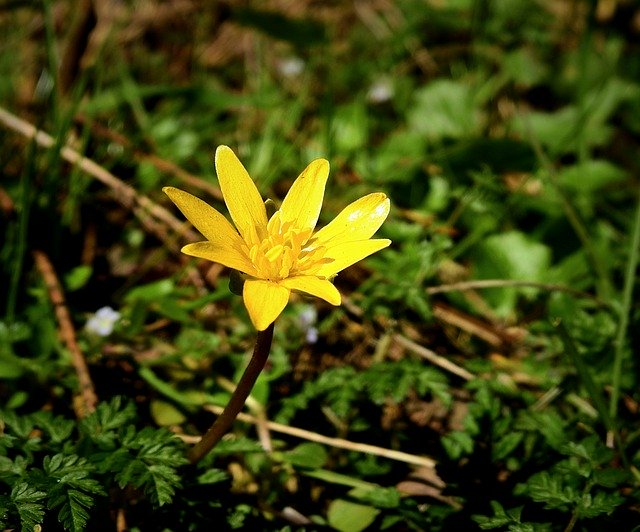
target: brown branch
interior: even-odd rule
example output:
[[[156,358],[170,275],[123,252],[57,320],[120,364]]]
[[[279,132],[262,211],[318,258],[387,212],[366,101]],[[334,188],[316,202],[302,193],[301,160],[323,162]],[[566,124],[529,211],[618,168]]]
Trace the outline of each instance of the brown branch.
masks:
[[[82,400],[81,408],[76,408],[76,415],[81,418],[95,411],[98,401],[86,362],[77,342],[75,332],[69,312],[65,303],[64,294],[52,264],[48,258],[42,251],[34,250],[33,255],[37,267],[44,281],[58,321],[60,337],[71,354],[71,359],[77,375],[80,387],[80,396]]]

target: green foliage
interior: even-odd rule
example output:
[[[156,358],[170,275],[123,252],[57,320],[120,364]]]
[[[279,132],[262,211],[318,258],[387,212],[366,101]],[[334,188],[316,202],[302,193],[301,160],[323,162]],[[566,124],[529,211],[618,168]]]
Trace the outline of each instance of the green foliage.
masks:
[[[48,492],[48,508],[52,510],[58,510],[58,520],[67,530],[76,531],[84,530],[90,517],[89,512],[93,506],[95,497],[106,493],[97,480],[89,477],[95,468],[87,460],[76,455],[65,455],[57,454],[52,456],[46,456],[43,461],[43,472],[46,476]]]
[[[183,448],[173,435],[164,429],[145,427],[140,430],[135,427],[136,413],[133,404],[116,396],[111,402],[99,404],[95,412],[78,422],[41,411],[25,415],[10,411],[0,412],[6,432],[1,440],[5,454],[0,461],[0,496],[6,502],[7,511],[1,516],[6,527],[18,521],[23,529],[31,529],[42,522],[48,512],[54,512],[65,530],[78,531],[87,529],[94,510],[105,503],[105,497],[115,481],[121,489],[130,487],[142,489],[152,505],[158,507],[170,502],[181,485],[181,476],[176,472],[186,461]],[[40,432],[40,436],[34,437],[34,431]]]
[[[521,531],[631,530],[638,522],[639,309],[638,304],[640,85],[636,2],[480,0],[297,3],[292,11],[257,2],[149,2],[153,20],[121,1],[118,23],[103,40],[87,26],[88,45],[74,38],[75,2],[8,2],[0,20],[5,54],[0,54],[0,106],[53,136],[53,147],[18,131],[2,111],[0,130],[0,530],[115,530],[114,515],[124,516],[130,530],[205,530],[210,528],[260,530],[498,530]],[[217,187],[211,155],[218,144],[230,145],[277,208],[296,174],[316,156],[332,164],[319,225],[326,224],[351,201],[378,190],[391,198],[391,215],[377,234],[393,245],[334,278],[345,303],[340,309],[296,294],[278,322],[269,364],[257,384],[246,412],[332,436],[431,457],[435,471],[319,444],[239,421],[201,465],[186,466],[184,445],[173,432],[190,436],[205,431],[212,418],[202,405],[224,402],[246,363],[255,334],[240,300],[228,290],[228,270],[178,254],[186,239],[173,218],[184,220],[159,191],[166,184],[190,190],[227,215]],[[101,400],[93,414],[75,419],[79,386],[68,343],[71,329]],[[396,336],[403,335],[471,373],[465,378],[412,357]],[[122,315],[115,332],[103,337],[86,332],[87,318],[108,304]],[[62,304],[32,259],[34,249],[47,254],[65,294]],[[87,158],[82,163],[66,161],[59,149],[66,143]],[[63,308],[72,322],[60,326]]]
[[[19,518],[19,523],[23,530],[33,530],[37,525],[41,523],[45,513],[45,508],[44,501],[47,495],[44,491],[39,491],[25,482],[19,482],[14,485],[9,498],[3,497],[7,505],[3,504],[5,514],[1,515],[3,528],[9,526],[9,522],[6,520],[7,516],[12,510],[16,512]]]
[[[305,383],[304,387],[296,396],[283,400],[283,406],[278,415],[278,419],[283,422],[290,420],[298,411],[306,409],[311,401],[320,401],[331,409],[337,416],[347,419],[351,417],[359,401],[367,399],[378,405],[391,401],[397,403],[406,398],[409,392],[414,392],[421,396],[433,396],[448,404],[451,400],[445,377],[440,371],[426,366],[418,360],[405,359],[397,362],[384,362],[376,364],[365,370],[358,372],[352,367],[347,366],[324,371],[317,380]]]
[[[616,490],[629,480],[628,475],[623,471],[608,466],[615,454],[603,445],[595,435],[579,443],[569,442],[561,451],[567,458],[557,463],[547,471],[542,471],[534,475],[524,484],[519,487],[520,492],[529,496],[533,501],[544,504],[545,509],[558,509],[571,512],[579,519],[587,519],[596,517],[602,514],[610,514],[625,500]]]

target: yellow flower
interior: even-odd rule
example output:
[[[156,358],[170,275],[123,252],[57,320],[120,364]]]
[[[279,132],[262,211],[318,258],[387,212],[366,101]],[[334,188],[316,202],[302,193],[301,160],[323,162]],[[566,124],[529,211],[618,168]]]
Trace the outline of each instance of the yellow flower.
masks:
[[[188,219],[208,240],[187,245],[182,248],[182,253],[216,262],[244,273],[247,277],[243,286],[243,299],[251,320],[258,331],[265,330],[280,314],[287,304],[292,290],[303,292],[319,297],[334,305],[341,304],[341,295],[330,280],[340,271],[390,244],[389,239],[371,239],[388,215],[390,204],[384,193],[372,193],[350,204],[328,225],[314,233],[321,207],[329,171],[329,162],[321,158],[311,162],[295,181],[278,210],[268,220],[265,205],[257,188],[244,167],[229,147],[219,146],[215,155],[215,165],[224,199],[236,228],[218,211],[193,195],[173,187],[164,187],[164,191]]]

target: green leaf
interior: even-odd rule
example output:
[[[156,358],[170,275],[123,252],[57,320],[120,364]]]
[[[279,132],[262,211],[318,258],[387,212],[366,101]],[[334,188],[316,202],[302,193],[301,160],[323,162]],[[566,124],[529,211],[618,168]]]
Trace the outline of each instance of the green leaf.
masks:
[[[51,457],[47,455],[43,461],[43,469],[49,483],[48,492],[48,506],[52,509],[59,509],[58,520],[68,530],[75,532],[83,531],[90,517],[89,510],[94,506],[96,496],[105,495],[105,492],[98,481],[90,477],[95,467],[85,459],[75,455],[67,455],[57,454]]]
[[[22,530],[34,530],[36,526],[41,524],[43,520],[45,511],[44,501],[47,496],[45,492],[39,490],[24,481],[20,481],[13,486],[10,498],[19,516]]]
[[[123,398],[117,395],[107,403],[103,402],[98,405],[95,412],[84,418],[80,423],[80,429],[81,433],[95,442],[101,447],[109,447],[113,446],[117,436],[116,430],[125,426],[133,421],[136,415],[133,403],[129,402],[124,403]]]
[[[493,460],[502,460],[511,454],[518,446],[523,439],[524,435],[520,432],[510,432],[505,435],[496,442],[494,444],[492,450],[492,456]]]
[[[432,140],[439,140],[447,138],[459,138],[469,136],[478,131],[480,123],[479,114],[474,101],[474,97],[468,83],[446,79],[437,79],[422,88],[417,90],[415,94],[415,104],[408,113],[408,120],[412,129]]]
[[[151,415],[156,423],[161,426],[167,426],[178,425],[184,422],[187,419],[183,413],[170,403],[156,399],[151,401],[150,407]]]
[[[368,137],[368,112],[363,102],[356,101],[342,106],[337,109],[333,118],[331,126],[332,136],[336,149],[340,153],[349,153],[361,149],[367,143]]]
[[[520,521],[520,516],[522,509],[522,507],[517,508],[507,513],[498,501],[492,500],[490,502],[494,515],[489,517],[490,516],[473,515],[472,519],[477,522],[481,529],[486,530],[503,527],[508,524]]]
[[[364,530],[372,524],[381,510],[372,507],[340,499],[336,499],[330,505],[328,511],[328,522],[334,529],[343,532],[359,532]]]
[[[372,487],[358,487],[349,491],[349,496],[358,499],[359,501],[367,503],[378,508],[396,508],[400,505],[401,499],[401,494],[395,487],[386,487],[374,486]]]
[[[0,379],[16,379],[24,374],[24,369],[20,363],[20,359],[8,353],[0,359]]]
[[[206,471],[197,477],[197,483],[205,485],[215,484],[223,481],[227,479],[228,475],[226,472],[219,469],[211,468]]]
[[[155,429],[147,426],[137,433],[134,427],[130,425],[122,437],[119,448],[104,459],[101,465],[103,471],[109,471],[115,474],[115,478],[121,488],[129,484],[142,489],[154,506],[161,506],[172,501],[176,490],[181,484],[181,478],[176,469],[187,463],[181,442],[165,429]]]
[[[293,449],[284,453],[283,454],[283,459],[287,462],[295,466],[316,469],[323,467],[327,460],[328,456],[324,447],[320,444],[309,442],[301,443]]]
[[[573,487],[564,485],[560,476],[551,473],[547,471],[543,471],[531,477],[527,483],[526,488],[531,498],[537,502],[541,502],[545,504],[545,508],[552,509],[569,510],[580,498],[580,496]]]
[[[89,280],[93,272],[92,266],[82,265],[74,268],[64,276],[64,283],[67,290],[71,292],[84,287]]]
[[[591,194],[602,188],[619,182],[627,178],[627,171],[606,160],[587,160],[585,162],[566,167],[558,174],[558,181],[572,193],[587,194]]]
[[[129,291],[125,297],[125,301],[129,302],[138,301],[142,301],[151,302],[159,300],[172,293],[175,287],[174,282],[170,279],[164,279],[159,281],[136,287]]]
[[[219,455],[223,455],[247,453],[261,453],[265,451],[260,444],[254,440],[246,437],[233,437],[235,438],[224,439],[220,441],[212,451],[212,454]]]
[[[32,417],[36,426],[40,427],[51,440],[55,444],[61,444],[69,438],[75,427],[74,421],[65,419],[61,416],[54,416],[49,412],[41,411],[33,414]]]
[[[477,138],[464,139],[451,146],[447,146],[437,151],[433,156],[434,163],[439,164],[451,174],[459,178],[464,176],[473,171],[482,171],[488,169],[491,173],[496,175],[508,172],[533,172],[537,166],[537,160],[533,148],[525,142],[506,137],[496,138],[487,138],[481,137]]]
[[[520,232],[513,231],[505,233],[493,235],[482,241],[474,250],[475,264],[475,276],[479,279],[500,279],[534,281],[543,281],[551,260],[551,251],[547,246]],[[525,293],[536,293],[527,289],[505,288],[499,288],[485,291],[485,295],[500,315],[506,316],[513,312],[518,292]]]
[[[423,136],[413,130],[400,130],[390,134],[379,148],[375,151],[373,160],[367,159],[363,161],[362,168],[358,168],[363,175],[373,174],[375,181],[384,183],[397,182],[408,182],[414,177],[423,163],[426,148]]]
[[[464,455],[469,454],[473,451],[474,446],[474,442],[472,438],[468,433],[460,431],[454,431],[442,437],[441,442],[445,450],[451,459],[457,459]]]
[[[605,514],[609,515],[619,506],[625,502],[625,498],[615,493],[610,493],[598,492],[592,498],[591,494],[584,494],[580,500],[578,507],[578,513],[581,517],[590,518],[596,517],[599,515]]]

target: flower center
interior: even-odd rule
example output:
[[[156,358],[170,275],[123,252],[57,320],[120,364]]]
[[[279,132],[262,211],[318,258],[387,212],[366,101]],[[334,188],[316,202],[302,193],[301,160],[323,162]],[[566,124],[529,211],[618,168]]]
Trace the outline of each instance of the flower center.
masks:
[[[301,229],[294,227],[293,222],[282,222],[279,210],[268,221],[266,238],[260,239],[257,232],[251,236],[250,242],[246,242],[243,250],[257,270],[256,276],[261,279],[266,279],[275,281],[298,275],[313,275],[321,265],[331,261],[324,258],[325,248],[321,247],[306,246],[313,232],[311,229]]]

